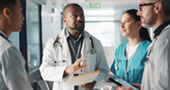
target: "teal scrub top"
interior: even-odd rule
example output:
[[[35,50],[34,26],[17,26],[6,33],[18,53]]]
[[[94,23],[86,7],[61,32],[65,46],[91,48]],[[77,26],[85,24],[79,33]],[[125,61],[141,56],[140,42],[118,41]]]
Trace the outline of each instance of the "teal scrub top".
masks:
[[[133,59],[131,62],[131,63],[127,72],[127,81],[130,83],[134,83],[141,84],[143,73],[144,68],[145,64],[145,60],[147,56],[148,46],[149,46],[151,42],[150,41],[144,40],[145,41],[141,42],[137,49],[137,50]],[[121,79],[125,80],[125,75],[126,59],[125,53],[126,51],[126,47],[128,42],[126,42],[122,44],[116,49],[115,54],[115,56],[114,61],[111,67],[111,70],[113,74],[117,77],[121,78]],[[130,60],[127,60],[127,66],[129,65],[130,61]],[[118,67],[117,71],[116,68],[116,67]],[[131,59],[133,57],[129,58]]]

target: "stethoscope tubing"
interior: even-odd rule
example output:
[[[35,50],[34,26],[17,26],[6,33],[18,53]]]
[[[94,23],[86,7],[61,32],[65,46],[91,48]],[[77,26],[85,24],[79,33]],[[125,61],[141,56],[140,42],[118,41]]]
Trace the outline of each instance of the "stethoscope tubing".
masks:
[[[91,43],[92,49],[90,50],[91,54],[95,55],[96,51],[97,52],[95,48],[94,49],[94,44],[92,38],[93,37],[89,37],[89,38],[91,41]],[[55,48],[55,44],[58,43],[61,48],[62,49],[63,49],[62,45],[59,41],[59,37],[57,37],[53,44],[54,49]]]

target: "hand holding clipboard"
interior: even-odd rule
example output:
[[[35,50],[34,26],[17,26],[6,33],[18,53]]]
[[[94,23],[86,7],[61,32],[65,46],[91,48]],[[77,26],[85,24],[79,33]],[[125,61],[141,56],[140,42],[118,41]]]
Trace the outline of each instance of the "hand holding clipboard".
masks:
[[[132,90],[131,89],[135,90],[139,90],[139,89],[135,87],[126,81],[125,81],[121,79],[121,80],[122,81],[118,82],[115,80],[111,78],[108,79],[111,81],[115,84],[121,87],[121,86],[125,86],[124,89],[126,86],[126,90],[128,87],[128,90]]]
[[[122,86],[122,84],[116,81],[110,77],[108,80],[114,83],[119,86]]]

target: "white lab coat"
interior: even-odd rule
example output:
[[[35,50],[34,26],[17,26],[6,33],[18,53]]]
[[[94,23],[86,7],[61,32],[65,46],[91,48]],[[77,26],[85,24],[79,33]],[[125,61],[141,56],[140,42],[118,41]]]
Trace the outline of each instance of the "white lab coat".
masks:
[[[149,61],[147,61],[145,67],[143,76],[142,85],[141,89],[144,90],[169,90],[170,88],[170,25],[167,25],[163,31],[162,29],[162,31],[153,41],[149,47],[148,54],[150,54],[149,57]]]
[[[72,64],[71,55],[69,49],[68,43],[66,39],[65,30],[63,30],[58,34],[59,38],[59,41],[61,44],[63,48],[63,50],[61,50],[61,48],[59,44],[58,43],[55,49],[53,46],[53,44],[57,37],[58,36],[53,37],[49,39],[44,50],[43,57],[43,61],[40,67],[41,76],[42,76],[44,80],[51,81],[53,81],[53,90],[74,90],[74,87],[69,86],[65,85],[66,80],[67,79],[63,78],[63,74],[66,67],[67,66]],[[87,66],[84,71],[84,73],[92,72],[96,70],[100,70],[100,72],[97,78],[96,77],[96,81],[105,80],[109,77],[108,76],[109,71],[104,52],[103,48],[99,40],[98,40],[89,34],[88,32],[84,31],[84,38],[82,46],[81,55],[82,57],[86,57],[86,59],[83,64],[87,64]],[[91,54],[89,50],[93,49],[92,48],[91,39],[90,41],[89,37],[93,37],[92,38],[94,45],[95,50],[97,51],[95,55]],[[67,61],[60,64],[56,62],[62,61],[63,60]],[[82,88],[79,90],[83,90]],[[54,63],[55,62],[57,63]]]
[[[1,36],[0,37],[0,90],[32,90],[32,89],[27,80],[27,74],[25,68],[25,61],[23,57],[20,52],[19,52],[15,46],[10,43],[5,39]],[[2,33],[1,30],[0,33]],[[3,35],[5,35],[4,33]]]

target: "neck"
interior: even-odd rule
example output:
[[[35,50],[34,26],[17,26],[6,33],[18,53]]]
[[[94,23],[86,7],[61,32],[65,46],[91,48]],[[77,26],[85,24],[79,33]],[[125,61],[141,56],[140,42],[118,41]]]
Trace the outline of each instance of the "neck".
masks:
[[[72,30],[68,30],[68,31],[74,39],[74,40],[78,40],[77,39],[80,33],[76,32]]]
[[[11,33],[11,32],[6,31],[8,30],[0,29],[7,37],[8,39],[9,37]]]
[[[158,28],[159,26],[165,22],[170,21],[170,16],[168,17],[162,16],[161,15],[152,27],[154,30]]]
[[[71,34],[74,39],[74,40],[78,40],[77,39],[79,35],[79,33],[75,32],[76,33]]]
[[[10,28],[9,27],[7,22],[4,21],[6,20],[0,20],[0,29],[7,37],[8,39],[9,37],[12,32]]]
[[[134,46],[140,43],[141,42],[141,38],[128,38],[128,45],[130,46]]]

